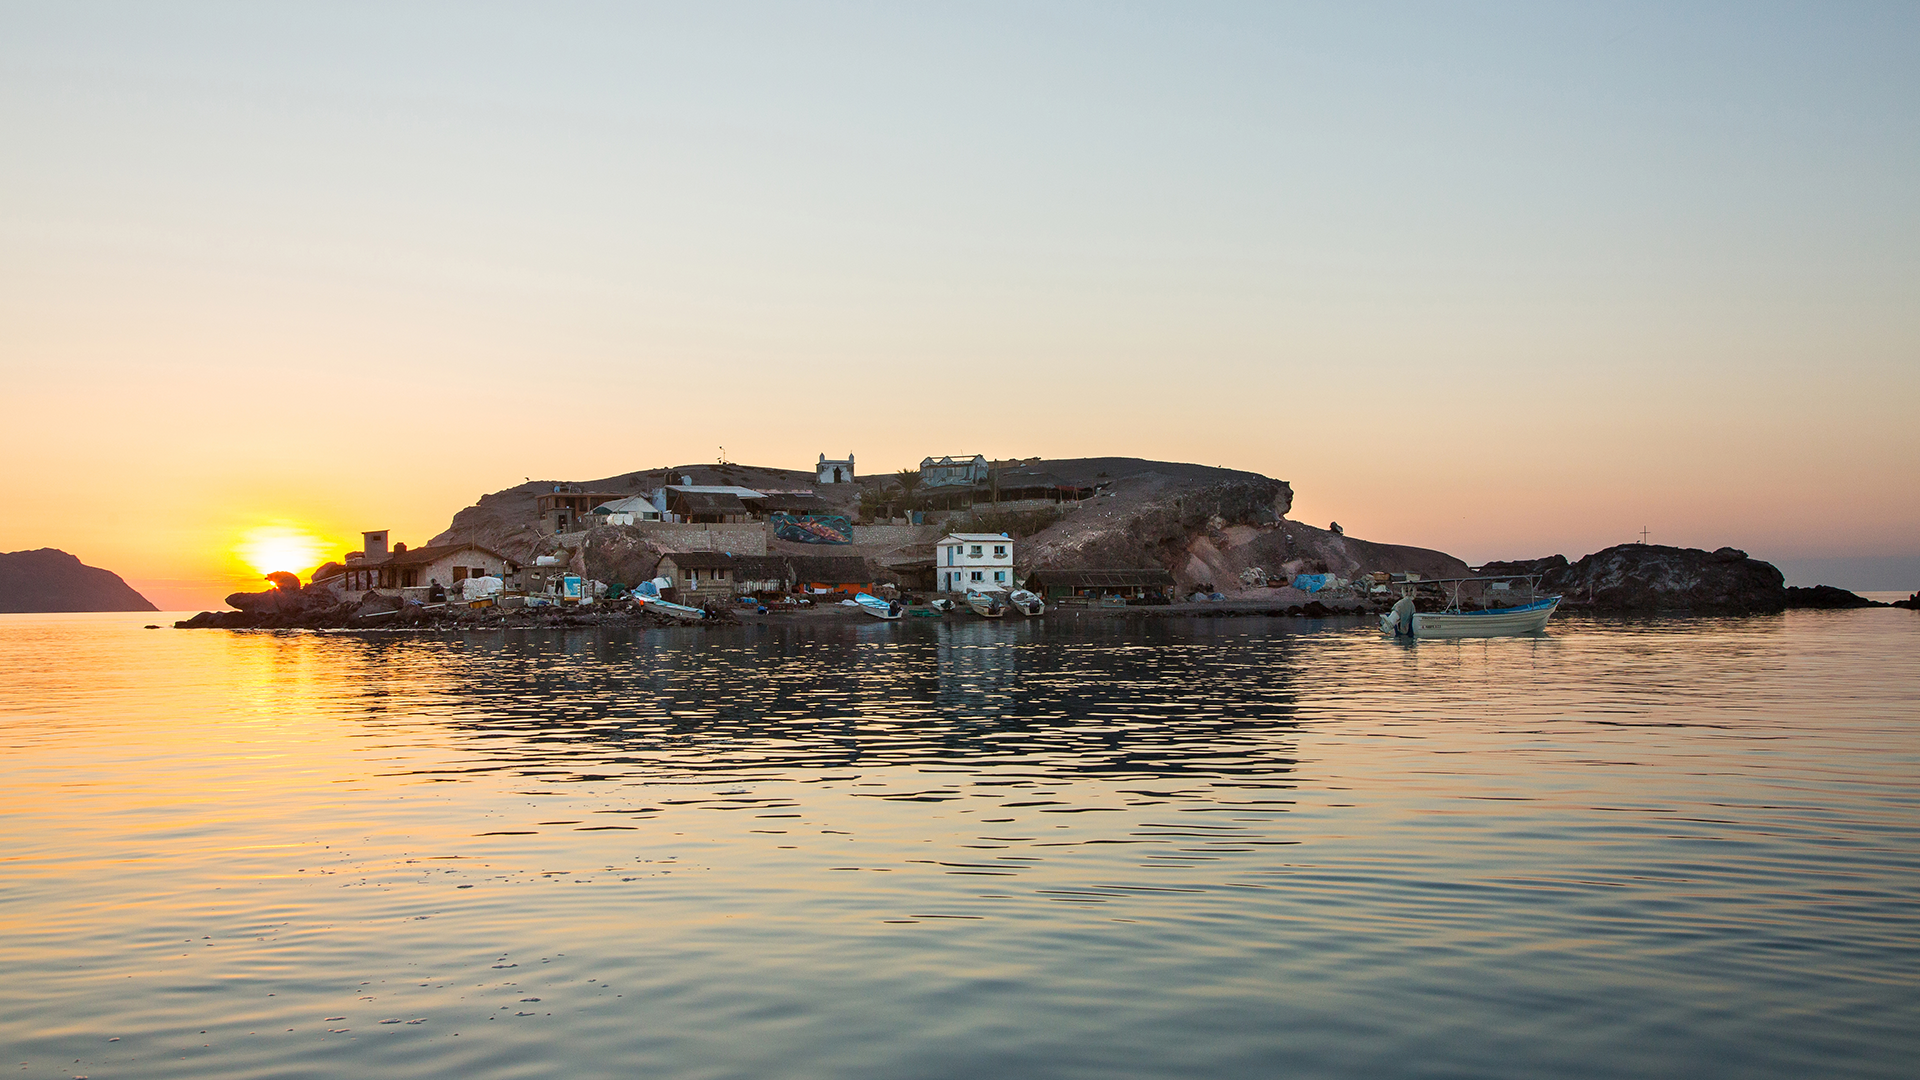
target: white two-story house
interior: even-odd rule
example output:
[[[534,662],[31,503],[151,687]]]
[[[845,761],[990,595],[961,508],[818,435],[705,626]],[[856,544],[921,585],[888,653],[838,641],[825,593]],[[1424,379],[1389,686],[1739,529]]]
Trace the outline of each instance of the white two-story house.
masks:
[[[969,589],[997,589],[1007,592],[1013,588],[1013,541],[1004,534],[954,533],[944,536],[936,545],[936,573],[940,591],[963,592]]]

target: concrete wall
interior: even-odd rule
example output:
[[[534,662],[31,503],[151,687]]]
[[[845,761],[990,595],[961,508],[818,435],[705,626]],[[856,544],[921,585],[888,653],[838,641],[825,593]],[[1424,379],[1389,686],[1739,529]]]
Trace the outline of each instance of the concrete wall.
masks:
[[[895,547],[921,542],[929,542],[943,535],[943,530],[935,526],[889,525],[854,525],[853,540],[856,545],[869,545]],[[836,553],[830,546],[823,549],[823,553]]]
[[[636,522],[632,527],[637,533],[671,550],[688,551],[717,551],[745,555],[767,555],[768,526],[762,523],[730,524],[714,524],[667,522]]]

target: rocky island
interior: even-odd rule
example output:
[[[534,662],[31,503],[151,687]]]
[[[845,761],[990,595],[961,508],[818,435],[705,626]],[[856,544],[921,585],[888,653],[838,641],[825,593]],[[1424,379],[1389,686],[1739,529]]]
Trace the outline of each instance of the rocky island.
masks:
[[[203,614],[180,625],[355,628],[459,624],[581,623],[645,617],[630,604],[571,603],[554,590],[563,578],[586,588],[589,602],[656,579],[721,620],[858,617],[821,606],[866,589],[908,597],[952,589],[958,577],[940,578],[935,544],[952,534],[1008,539],[1010,581],[1043,581],[1074,615],[1324,615],[1381,610],[1413,581],[1527,574],[1571,609],[1620,614],[1667,612],[1738,614],[1874,603],[1830,587],[1788,590],[1778,569],[1732,547],[1709,551],[1642,544],[1621,545],[1571,561],[1561,555],[1474,567],[1442,551],[1362,539],[1292,519],[1293,486],[1254,472],[1132,458],[926,460],[920,470],[856,478],[851,457],[830,463],[823,454],[818,472],[721,463],[685,465],[579,481],[532,481],[481,497],[420,549],[387,551],[385,532],[368,533],[370,548],[318,568],[307,586],[286,574],[272,589],[228,597],[234,611]],[[512,568],[516,579],[500,598],[471,601],[464,586],[488,559]],[[1101,597],[1100,582],[1129,584]],[[1440,602],[1429,588],[1422,605]]]
[[[23,613],[153,611],[158,609],[114,572],[83,564],[77,557],[55,548],[0,553],[0,612]]]

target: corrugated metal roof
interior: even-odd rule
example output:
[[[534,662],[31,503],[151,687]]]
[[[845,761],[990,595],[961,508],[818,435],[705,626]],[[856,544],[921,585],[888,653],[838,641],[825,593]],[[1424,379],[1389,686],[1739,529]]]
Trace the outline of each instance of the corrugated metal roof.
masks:
[[[789,559],[779,556],[735,556],[733,564],[740,579],[757,581],[783,579],[789,578],[791,571]]]
[[[1175,584],[1172,572],[1159,568],[1119,569],[1054,569],[1040,568],[1032,571],[1028,578],[1028,586],[1101,587],[1163,586]]]
[[[797,581],[808,582],[854,583],[872,581],[874,573],[865,557],[848,555],[832,556],[795,555],[787,557]]]
[[[610,513],[648,512],[655,511],[655,507],[651,499],[646,496],[634,496],[601,504],[595,510],[605,510]]]
[[[475,550],[505,562],[512,562],[496,552],[476,544],[461,543],[418,548],[392,554],[386,560],[370,563],[362,561],[353,568],[422,566],[465,550]]]
[[[662,561],[672,560],[676,567],[686,569],[728,568],[736,565],[736,557],[726,553],[706,551],[670,552],[662,556]]]
[[[725,494],[740,498],[762,498],[764,493],[756,490],[734,485],[666,485],[665,490],[671,493],[704,494]]]
[[[669,500],[669,507],[690,513],[711,513],[744,514],[749,510],[739,497],[728,492],[692,492],[682,489],[675,492]]]

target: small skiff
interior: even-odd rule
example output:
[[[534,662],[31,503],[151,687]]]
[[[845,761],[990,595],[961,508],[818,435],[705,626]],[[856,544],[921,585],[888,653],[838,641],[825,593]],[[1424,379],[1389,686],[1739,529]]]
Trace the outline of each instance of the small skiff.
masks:
[[[859,593],[854,597],[855,603],[868,613],[883,620],[896,620],[901,618],[905,610],[903,606],[896,601],[889,601],[864,593]]]
[[[708,615],[703,609],[669,602],[655,596],[635,595],[643,611],[663,617],[684,621],[696,621],[705,619]]]
[[[977,614],[984,618],[1002,618],[1007,610],[1001,593],[975,591],[969,590],[966,595],[968,606]]]
[[[1519,635],[1543,630],[1561,600],[1560,596],[1551,596],[1521,606],[1470,612],[1414,612],[1410,601],[1403,601],[1392,611],[1380,616],[1383,632],[1396,635],[1408,635],[1420,639],[1493,637]]]
[[[1009,599],[1013,608],[1022,614],[1031,617],[1044,615],[1046,609],[1043,599],[1035,593],[1021,588],[1011,593]]]

